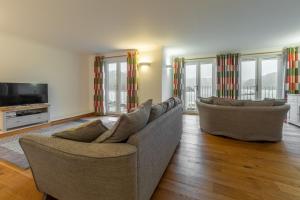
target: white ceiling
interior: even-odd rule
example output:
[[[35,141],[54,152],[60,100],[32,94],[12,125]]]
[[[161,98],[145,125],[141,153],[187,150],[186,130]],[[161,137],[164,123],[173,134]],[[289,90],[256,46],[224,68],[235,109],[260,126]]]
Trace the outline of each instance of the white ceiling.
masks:
[[[0,0],[0,31],[20,36],[57,46],[85,53],[106,52],[123,49],[130,49],[134,48],[145,49],[161,46],[176,50],[185,54],[203,55],[227,51],[240,51],[281,47],[300,43],[300,0]]]

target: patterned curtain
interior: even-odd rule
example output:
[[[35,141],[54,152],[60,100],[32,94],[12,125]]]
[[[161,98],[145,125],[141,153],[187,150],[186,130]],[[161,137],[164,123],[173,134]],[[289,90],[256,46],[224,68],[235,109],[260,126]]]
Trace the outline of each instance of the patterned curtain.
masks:
[[[287,48],[284,53],[284,57],[286,69],[285,92],[285,94],[299,94],[300,86],[300,82],[299,63],[299,48],[297,47],[295,48]]]
[[[184,83],[183,85],[184,62],[184,58],[175,58],[173,61],[173,96],[176,97],[180,97],[178,98],[183,99],[183,91]]]
[[[239,75],[239,55],[237,54],[228,54],[226,55],[218,55],[217,58],[217,96],[220,97],[224,98],[237,99],[239,95],[238,93],[239,89],[239,83],[238,85]]]
[[[132,109],[138,106],[138,63],[138,51],[130,51],[129,53],[128,51],[127,62],[127,110],[128,112]]]
[[[97,56],[95,57],[94,66],[94,109],[96,114],[100,115],[104,115],[104,99],[103,80],[103,67],[104,61],[103,57]]]

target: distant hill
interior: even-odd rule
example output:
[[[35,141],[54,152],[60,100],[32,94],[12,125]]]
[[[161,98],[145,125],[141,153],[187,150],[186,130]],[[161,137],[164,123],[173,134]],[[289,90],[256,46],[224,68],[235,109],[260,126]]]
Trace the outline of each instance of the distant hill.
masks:
[[[263,76],[262,79],[262,85],[265,87],[277,87],[277,74],[275,71],[274,73],[270,73]],[[243,87],[245,87],[254,86],[255,84],[255,79],[250,79],[242,83]]]
[[[210,86],[212,84],[212,80],[209,78],[202,78],[201,81],[202,86]],[[196,86],[195,79],[186,79],[186,85],[191,86]]]
[[[264,87],[277,87],[277,74],[275,71],[274,73],[270,73],[263,76],[262,79],[262,83]],[[255,79],[250,79],[242,83],[244,87],[248,87],[256,85],[255,83]],[[202,86],[210,86],[211,84],[211,79],[209,78],[204,78],[202,79],[201,80]],[[195,79],[193,78],[191,79],[186,79],[186,85],[195,87],[196,86]]]

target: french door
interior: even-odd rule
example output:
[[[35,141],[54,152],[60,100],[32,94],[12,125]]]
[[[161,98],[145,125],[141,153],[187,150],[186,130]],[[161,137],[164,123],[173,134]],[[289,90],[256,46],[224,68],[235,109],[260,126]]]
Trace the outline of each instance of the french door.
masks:
[[[244,58],[242,58],[241,63],[241,77],[240,84],[241,82],[240,93],[240,98],[243,99],[258,99],[258,100],[266,98],[283,98],[283,94],[284,72],[283,68],[282,59],[278,56],[270,56],[268,57]]]
[[[184,92],[184,98],[185,110],[188,112],[195,112],[196,110],[196,99],[199,97],[209,97],[215,95],[216,87],[215,88],[216,75],[215,77],[216,71],[215,66],[215,62],[211,60],[207,61],[195,62],[189,62],[185,63],[185,70],[184,85],[185,83]]]
[[[112,60],[110,61],[106,61],[105,64],[105,103],[106,113],[111,114],[116,114],[123,113],[127,111],[127,62],[123,60]]]

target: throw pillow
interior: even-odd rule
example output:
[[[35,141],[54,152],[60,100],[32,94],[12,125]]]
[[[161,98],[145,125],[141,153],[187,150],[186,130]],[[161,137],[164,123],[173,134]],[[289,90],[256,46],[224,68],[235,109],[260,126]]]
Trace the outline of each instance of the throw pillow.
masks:
[[[248,100],[246,101],[245,102],[245,106],[255,107],[268,106],[273,106],[274,102],[272,101],[267,100],[265,101],[266,100],[260,101],[254,101]]]
[[[200,102],[208,104],[213,104],[213,98],[212,97],[206,98],[201,97],[199,98]]]
[[[95,140],[92,142],[99,143],[115,143],[122,142],[126,140],[133,134],[145,127],[148,121],[150,113],[152,103],[152,99],[151,99],[142,104],[136,109],[133,112],[121,115],[118,121],[114,126],[112,129],[108,130],[101,135]]]
[[[72,140],[82,142],[91,142],[101,135],[103,133],[108,130],[103,124],[101,120],[95,120],[97,121],[90,122],[78,127],[53,134],[54,137],[57,137]]]
[[[163,114],[165,113],[167,109],[167,105],[162,103],[154,105],[151,108],[150,114],[149,118],[148,123],[158,118]]]
[[[272,101],[273,102],[273,106],[280,106],[285,105],[286,101],[285,99],[279,99],[269,98],[265,98],[264,101]]]
[[[240,100],[229,99],[225,98],[212,97],[212,100],[214,105],[229,106],[242,106],[244,105],[244,101]]]
[[[182,102],[180,98],[178,97],[171,97],[174,99],[175,105],[176,106],[182,104]]]
[[[170,98],[169,99],[164,102],[166,102],[168,106],[167,107],[167,111],[168,111],[175,107],[175,101],[172,97]]]
[[[273,106],[281,106],[286,104],[286,100],[282,99],[276,99],[273,104]]]

